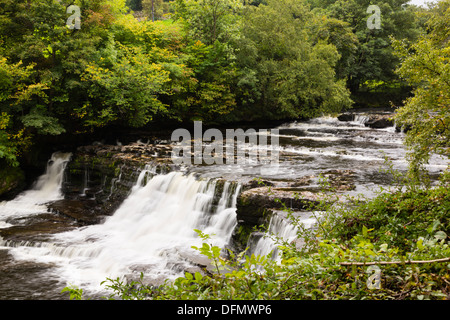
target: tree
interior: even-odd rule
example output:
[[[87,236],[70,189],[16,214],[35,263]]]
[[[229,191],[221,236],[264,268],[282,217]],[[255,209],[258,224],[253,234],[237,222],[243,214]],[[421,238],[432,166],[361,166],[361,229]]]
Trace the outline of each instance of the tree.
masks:
[[[142,4],[142,0],[127,0],[126,5],[127,3],[128,8],[129,8],[134,11],[141,11],[143,8]]]
[[[143,10],[148,17],[153,21],[156,20],[160,20],[163,18],[164,14],[168,12],[169,10],[169,3],[165,1],[161,0],[143,0],[142,2],[142,6]]]
[[[224,43],[230,41],[239,30],[239,25],[240,17],[236,14],[242,9],[243,5],[242,0],[176,0],[176,18],[181,19],[186,22],[188,32],[191,38],[199,40],[208,45],[212,45],[217,41]]]
[[[429,30],[416,43],[409,45],[403,41],[397,39],[392,43],[396,54],[401,60],[401,66],[397,69],[398,74],[414,88],[413,96],[405,101],[405,105],[398,109],[395,119],[400,126],[410,126],[405,142],[409,150],[410,169],[409,173],[414,178],[419,178],[424,164],[428,162],[432,154],[438,154],[448,158],[450,154],[450,32],[449,24],[450,18],[450,0],[443,0],[438,2],[432,10],[432,15],[427,24]]]
[[[381,0],[377,1],[365,0],[307,0],[316,11],[349,24],[357,38],[357,47],[355,51],[349,51],[347,47],[339,48],[343,60],[338,65],[343,62],[346,67],[339,70],[339,76],[344,76],[347,80],[347,85],[353,93],[358,92],[363,84],[369,81],[388,83],[398,80],[395,70],[398,66],[399,60],[393,53],[389,37],[394,36],[411,42],[416,40],[421,31],[416,15],[417,9],[413,6],[406,5],[410,0]],[[367,11],[370,5],[377,5],[380,9],[381,24],[380,29],[370,29],[367,25],[367,20],[373,14]]]
[[[75,5],[81,6],[82,26],[80,30],[71,30],[66,25],[67,18],[66,7],[69,1],[44,0],[20,1],[0,0],[0,86],[2,91],[0,99],[1,128],[0,137],[0,158],[6,158],[10,164],[17,164],[19,155],[25,153],[34,140],[40,136],[79,132],[86,130],[87,120],[76,112],[96,100],[89,96],[90,90],[94,90],[96,82],[81,81],[88,67],[100,58],[99,54],[108,43],[114,21],[125,13],[125,1],[98,0],[88,1],[75,1]]]
[[[241,104],[248,107],[240,111],[248,118],[254,118],[263,115],[270,118],[297,118],[317,116],[323,112],[338,112],[351,104],[347,90],[343,81],[336,80],[334,68],[339,58],[336,47],[317,37],[312,26],[317,23],[316,17],[309,9],[305,1],[284,0],[280,1],[268,0],[267,5],[251,6],[247,7],[243,19],[242,36],[239,42],[238,65],[243,72],[239,84],[239,90],[246,94],[241,94]]]
[[[312,26],[311,24],[312,34],[317,34],[317,41],[322,40],[334,45],[339,52],[340,56],[335,68],[336,72],[336,77],[339,79],[347,79],[349,73],[353,66],[354,61],[354,57],[358,49],[359,42],[357,37],[353,32],[351,25],[347,22],[342,21],[334,18],[330,18],[317,12],[315,22]]]
[[[169,81],[168,73],[163,71],[160,65],[150,63],[146,55],[136,48],[128,48],[124,46],[117,45],[117,57],[113,64],[108,68],[106,63],[92,63],[86,69],[81,80],[90,82],[89,93],[90,100],[80,108],[75,110],[88,126],[103,126],[113,123],[134,127],[142,127],[150,121],[155,114],[165,112],[165,106],[157,99],[156,95],[162,93],[165,82]]]

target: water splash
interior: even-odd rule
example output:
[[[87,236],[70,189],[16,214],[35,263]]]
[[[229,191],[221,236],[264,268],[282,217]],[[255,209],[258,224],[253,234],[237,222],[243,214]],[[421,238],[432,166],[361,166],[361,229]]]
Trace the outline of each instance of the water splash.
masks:
[[[52,155],[47,165],[46,172],[38,178],[31,189],[24,192],[19,195],[14,199],[10,201],[0,203],[0,228],[6,228],[11,226],[11,224],[7,222],[12,219],[16,219],[45,212],[47,211],[46,203],[64,198],[61,189],[64,176],[64,171],[68,162],[70,161],[72,154],[70,153],[63,153],[57,152]]]
[[[275,261],[280,261],[279,248],[280,242],[290,242],[294,241],[297,237],[297,227],[296,227],[281,217],[276,214],[274,214],[271,218],[267,232],[264,234],[260,233],[256,235],[256,239],[250,238],[249,245],[249,253],[258,256],[268,256],[270,253],[270,257]]]

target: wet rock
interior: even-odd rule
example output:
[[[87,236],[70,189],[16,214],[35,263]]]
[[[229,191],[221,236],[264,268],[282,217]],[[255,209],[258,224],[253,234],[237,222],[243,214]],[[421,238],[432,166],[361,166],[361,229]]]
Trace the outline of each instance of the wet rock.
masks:
[[[385,128],[391,127],[394,126],[394,122],[391,115],[373,115],[371,116],[370,116],[368,121],[365,122],[365,126],[376,129]]]
[[[356,173],[352,170],[329,170],[322,173],[322,176],[327,179],[328,185],[329,185],[327,189],[339,192],[352,190],[356,189],[355,181]]]
[[[299,210],[308,210],[313,208],[319,204],[321,196],[312,192],[293,188],[289,189],[265,187],[261,187],[252,189],[242,192],[238,198],[237,205],[237,217],[242,225],[246,225],[255,226],[267,223],[267,219],[270,218],[273,209],[280,209],[284,207],[284,205],[288,208]]]
[[[292,184],[291,183],[292,187],[294,187],[307,186],[312,184],[315,178],[314,176],[307,176],[296,179]]]
[[[386,128],[394,126],[394,121],[391,113],[369,113],[365,114],[357,113],[344,113],[337,117],[339,121],[343,121],[347,122],[354,121],[358,116],[360,122],[364,124],[367,128],[368,127],[376,129]]]
[[[86,210],[98,211],[105,215],[111,215],[127,197],[135,184],[140,173],[147,165],[153,166],[156,173],[173,171],[170,156],[157,157],[153,156],[164,153],[170,155],[170,146],[164,145],[154,145],[146,143],[133,143],[121,146],[100,144],[80,146],[74,154],[72,160],[67,166],[62,190],[66,199],[74,202],[67,202],[75,212],[79,212],[81,208],[77,201],[81,201]],[[82,200],[96,200],[94,201],[84,201]]]
[[[343,114],[342,114],[338,116],[338,120],[341,121],[349,122],[354,120],[354,115],[350,113],[345,113]]]
[[[78,224],[83,225],[90,225],[99,223],[106,217],[102,213],[102,208],[93,200],[74,200],[64,199],[51,203],[48,207],[50,211],[69,218],[75,220]]]
[[[25,186],[25,177],[24,173],[20,168],[16,167],[6,166],[0,169],[0,200],[9,200],[13,198],[22,191]]]
[[[245,190],[262,187],[263,186],[274,186],[275,184],[276,183],[266,180],[251,180],[244,184],[243,189]]]
[[[8,246],[23,245],[31,245],[34,243],[42,241],[46,241],[49,234],[57,233],[71,230],[79,226],[74,220],[63,216],[51,213],[46,213],[44,214],[40,214],[27,219],[26,223],[21,220],[17,221],[13,220],[8,221],[9,224],[10,222],[13,226],[6,228],[0,229],[0,237],[5,240],[14,242]]]

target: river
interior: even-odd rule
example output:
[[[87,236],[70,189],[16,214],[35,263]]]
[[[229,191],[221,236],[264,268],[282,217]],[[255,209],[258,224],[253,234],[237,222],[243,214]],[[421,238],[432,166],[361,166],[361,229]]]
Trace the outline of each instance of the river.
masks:
[[[140,172],[135,184],[128,197],[116,211],[102,223],[83,227],[72,227],[71,222],[48,212],[46,203],[64,198],[61,189],[65,167],[72,157],[69,153],[57,153],[52,156],[44,173],[36,182],[32,189],[24,192],[13,200],[0,203],[0,228],[3,234],[16,232],[32,223],[36,225],[41,220],[47,220],[40,231],[20,241],[7,241],[0,237],[0,299],[67,299],[67,295],[61,295],[61,289],[68,285],[81,286],[92,298],[108,294],[100,283],[108,277],[135,276],[141,272],[156,285],[181,275],[187,270],[196,271],[196,263],[201,263],[205,260],[191,247],[202,243],[193,229],[200,229],[211,235],[213,244],[224,247],[229,243],[236,224],[236,200],[240,191],[239,184],[228,182],[222,187],[218,203],[213,206],[213,199],[217,191],[217,177],[236,182],[243,178],[259,178],[281,181],[290,181],[332,170],[351,171],[354,186],[346,193],[373,196],[380,186],[388,187],[391,183],[387,174],[380,171],[386,155],[396,170],[405,171],[407,167],[403,143],[404,133],[396,131],[393,126],[381,129],[373,129],[365,125],[366,115],[356,115],[349,121],[342,121],[332,117],[323,117],[304,122],[293,122],[279,126],[280,156],[280,166],[276,172],[262,171],[260,164],[193,166],[182,172],[157,174],[150,165]],[[272,229],[287,239],[295,235],[295,229],[281,220],[273,219]],[[433,157],[428,166],[430,173],[436,178],[449,164],[439,157]],[[265,255],[274,248],[273,243],[261,241],[251,250]],[[53,223],[55,229],[49,230],[49,220]]]

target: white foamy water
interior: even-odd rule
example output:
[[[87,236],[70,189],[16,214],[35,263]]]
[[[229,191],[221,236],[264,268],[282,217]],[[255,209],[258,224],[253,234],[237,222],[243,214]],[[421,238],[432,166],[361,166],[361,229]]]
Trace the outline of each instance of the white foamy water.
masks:
[[[278,241],[283,241],[290,242],[296,239],[297,235],[297,228],[277,215],[274,215],[271,219],[269,225],[268,231],[255,242],[257,243],[249,243],[249,253],[258,256],[266,256],[270,254],[272,259],[276,261],[279,260],[279,252],[278,245],[283,244]]]
[[[267,231],[263,234],[260,234],[255,242],[251,237],[248,244],[249,250],[249,254],[264,256],[270,255],[271,259],[279,262],[281,258],[279,247],[285,243],[292,243],[299,240],[298,237],[298,227],[292,224],[290,220],[282,216],[286,214],[283,214],[276,213],[271,217]],[[313,214],[305,214],[297,220],[297,223],[302,224],[304,228],[311,229],[317,222],[316,216],[321,214],[321,212],[316,212]]]
[[[373,129],[365,126],[364,123],[366,121],[366,117],[358,117],[355,121],[345,122],[339,120],[335,117],[327,116],[322,117],[317,118],[304,122],[294,122],[280,126],[279,129],[290,129],[305,130],[313,132],[318,129],[322,130],[325,129],[331,129],[335,130],[337,129],[342,131],[347,130],[352,130],[369,131]]]
[[[102,289],[100,283],[108,277],[114,278],[133,273],[138,274],[143,270],[146,279],[161,282],[184,274],[184,270],[194,265],[191,260],[202,259],[191,246],[201,246],[201,240],[193,229],[199,229],[211,235],[212,244],[222,247],[228,244],[236,223],[236,215],[235,208],[239,187],[229,182],[224,183],[223,190],[217,206],[212,206],[218,181],[214,180],[199,180],[193,175],[186,176],[178,172],[173,172],[166,175],[156,175],[143,185],[144,177],[151,172],[144,169],[130,195],[113,215],[103,223],[55,235],[50,243],[46,243],[39,246],[23,246],[10,250],[16,259],[56,264],[58,277],[72,284],[79,285],[88,290],[96,291]]]
[[[19,195],[14,199],[10,201],[5,201],[0,203],[0,228],[6,228],[11,226],[8,220],[21,218],[45,212],[48,212],[45,203],[63,198],[61,191],[61,187],[64,174],[64,170],[72,155],[69,153],[54,153],[48,162],[46,172],[38,178],[32,189],[24,192]]]

